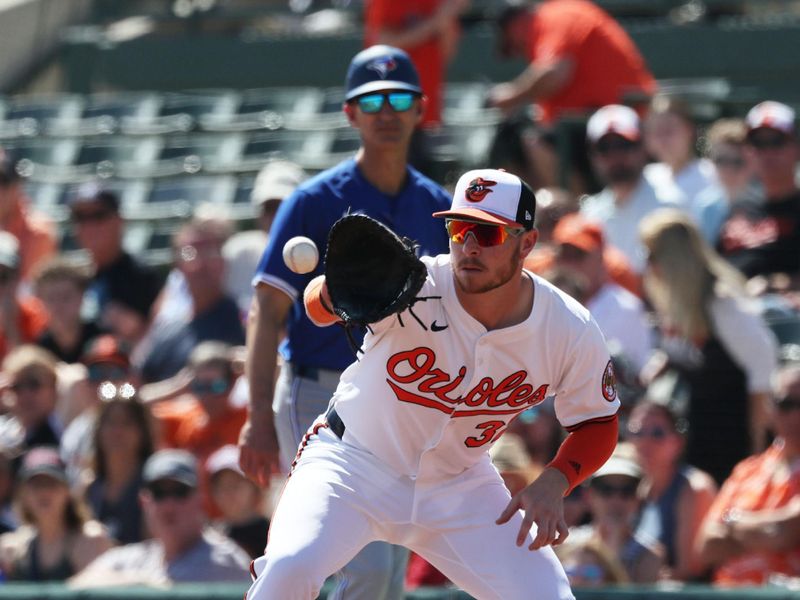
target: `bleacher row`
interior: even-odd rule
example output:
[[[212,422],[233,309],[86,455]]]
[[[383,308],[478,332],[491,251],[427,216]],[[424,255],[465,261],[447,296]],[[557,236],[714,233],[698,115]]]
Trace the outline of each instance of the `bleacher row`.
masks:
[[[17,170],[26,178],[28,190],[36,206],[60,222],[67,216],[65,201],[76,185],[99,177],[121,194],[124,213],[131,220],[153,221],[169,217],[183,217],[201,200],[227,205],[234,219],[252,218],[249,195],[255,173],[270,159],[281,157],[293,160],[312,173],[329,167],[355,152],[359,145],[358,133],[349,126],[341,110],[343,95],[342,89],[276,88],[237,92],[228,90],[176,93],[72,94],[0,98],[0,145],[17,159]],[[483,107],[486,86],[479,84],[461,84],[448,87],[444,113],[446,125],[434,141],[434,158],[456,169],[479,165],[488,151],[500,115]]]

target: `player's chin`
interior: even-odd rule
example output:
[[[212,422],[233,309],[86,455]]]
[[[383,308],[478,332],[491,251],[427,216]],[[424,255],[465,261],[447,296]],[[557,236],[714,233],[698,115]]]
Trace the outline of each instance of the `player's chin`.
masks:
[[[393,132],[387,131],[375,136],[375,146],[387,149],[392,149],[400,147],[403,147],[409,143],[409,139],[401,132]]]
[[[473,269],[457,269],[455,278],[460,289],[463,293],[473,294],[482,293],[495,287],[491,281],[486,276],[485,272]]]

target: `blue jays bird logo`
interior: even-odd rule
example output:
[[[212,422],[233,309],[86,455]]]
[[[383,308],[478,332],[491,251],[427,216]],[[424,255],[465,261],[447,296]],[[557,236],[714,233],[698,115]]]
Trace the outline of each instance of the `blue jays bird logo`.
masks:
[[[368,64],[366,68],[374,71],[379,75],[381,79],[386,79],[388,73],[396,69],[397,64],[393,57],[382,57],[374,60]]]
[[[488,194],[492,192],[491,187],[497,185],[497,182],[478,177],[478,178],[472,180],[469,184],[465,191],[465,197],[468,201],[475,202],[481,202]]]

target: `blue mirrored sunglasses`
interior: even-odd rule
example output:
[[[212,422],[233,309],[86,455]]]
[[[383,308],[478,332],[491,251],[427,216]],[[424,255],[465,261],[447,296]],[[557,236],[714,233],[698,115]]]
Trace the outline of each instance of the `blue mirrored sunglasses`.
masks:
[[[387,101],[391,107],[396,112],[405,112],[412,108],[416,95],[410,92],[393,92],[389,93],[381,93],[369,94],[358,97],[356,100],[361,111],[367,114],[374,114],[379,112]]]

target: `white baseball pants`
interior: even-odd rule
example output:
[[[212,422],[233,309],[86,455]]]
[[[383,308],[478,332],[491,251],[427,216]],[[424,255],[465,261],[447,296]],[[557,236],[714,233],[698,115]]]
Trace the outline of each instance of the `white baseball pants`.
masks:
[[[273,404],[275,415],[275,424],[281,455],[282,467],[287,471],[294,458],[303,435],[320,415],[325,412],[339,382],[340,371],[320,370],[315,379],[298,376],[292,373],[291,365],[287,364],[282,370],[276,386]],[[329,596],[329,600],[401,600],[403,596],[404,577],[408,559],[408,551],[404,548],[376,541],[368,545],[340,570],[336,574],[337,583]]]
[[[298,463],[285,488],[272,519],[265,555],[253,562],[255,580],[246,596],[246,600],[314,600],[327,576],[344,566],[363,546],[378,539],[403,545],[423,556],[462,589],[480,600],[574,600],[565,573],[551,548],[529,551],[532,534],[521,548],[514,543],[522,518],[519,513],[502,527],[494,523],[511,498],[489,458],[451,479],[422,482],[397,474],[362,447],[343,442],[325,426],[315,435],[311,435]]]

